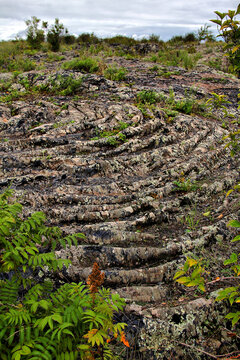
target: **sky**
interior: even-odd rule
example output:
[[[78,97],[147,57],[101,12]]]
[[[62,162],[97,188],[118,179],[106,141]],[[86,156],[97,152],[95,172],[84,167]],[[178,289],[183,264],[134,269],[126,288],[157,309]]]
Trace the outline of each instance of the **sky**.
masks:
[[[48,21],[49,25],[53,23],[55,18],[59,18],[61,23],[68,28],[69,33],[76,35],[86,32],[95,34],[101,37],[113,36],[118,34],[130,36],[137,38],[146,37],[152,34],[160,35],[160,39],[165,41],[176,35],[183,35],[190,32],[197,32],[198,29],[205,24],[211,25],[210,30],[217,34],[217,26],[208,21],[217,18],[213,11],[217,10],[223,12],[236,9],[239,1],[231,0],[0,0],[0,40],[14,39],[18,35],[23,36],[26,29],[25,21],[35,16],[45,21]]]

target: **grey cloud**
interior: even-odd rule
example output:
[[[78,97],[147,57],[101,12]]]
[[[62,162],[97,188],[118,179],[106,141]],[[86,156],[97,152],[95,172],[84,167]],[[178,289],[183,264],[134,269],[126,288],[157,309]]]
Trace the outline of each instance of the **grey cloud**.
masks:
[[[68,28],[71,33],[92,32],[107,34],[120,33],[124,31],[127,35],[153,33],[160,34],[163,39],[167,39],[173,35],[180,34],[195,30],[205,23],[209,23],[209,19],[215,17],[214,10],[224,11],[230,8],[235,9],[239,1],[229,0],[227,5],[225,0],[187,0],[120,0],[33,0],[0,0],[0,39],[5,33],[12,34],[13,23],[16,22],[16,32],[26,29],[24,21],[34,15],[41,19],[53,22],[57,16]],[[6,21],[12,23],[7,31]],[[22,24],[20,29],[19,27],[20,22]]]

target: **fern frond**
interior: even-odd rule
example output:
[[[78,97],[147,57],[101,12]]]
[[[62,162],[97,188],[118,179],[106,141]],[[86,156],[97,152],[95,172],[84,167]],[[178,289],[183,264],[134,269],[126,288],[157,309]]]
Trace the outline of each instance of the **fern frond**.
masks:
[[[4,304],[5,305],[14,304],[17,302],[18,294],[19,284],[17,281],[9,280],[1,280],[0,283],[0,303]]]

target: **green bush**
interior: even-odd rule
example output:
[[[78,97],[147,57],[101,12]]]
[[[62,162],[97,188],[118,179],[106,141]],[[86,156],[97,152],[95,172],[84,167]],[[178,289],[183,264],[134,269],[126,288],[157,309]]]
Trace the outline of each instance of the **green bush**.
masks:
[[[44,92],[53,94],[68,95],[73,95],[81,91],[82,82],[82,78],[76,79],[74,79],[72,75],[70,76],[62,76],[60,75],[55,78],[50,78],[48,82],[42,85],[36,86],[32,89],[36,92]]]
[[[224,48],[229,58],[231,65],[230,70],[236,73],[239,77],[240,73],[240,25],[239,27],[240,21],[236,20],[236,16],[240,14],[240,4],[239,4],[236,11],[232,10],[228,10],[228,12],[222,13],[216,10],[215,13],[218,17],[218,19],[209,20],[211,21],[219,26],[219,36],[223,37],[226,44]]]
[[[64,33],[64,25],[60,23],[58,18],[56,18],[55,21],[54,25],[51,26],[47,33],[47,40],[50,45],[52,51],[57,52],[55,51],[59,51],[61,39]]]
[[[119,68],[114,66],[113,67],[109,66],[104,72],[104,75],[107,79],[115,81],[121,81],[126,79],[127,69],[123,67]]]
[[[64,35],[63,40],[65,44],[70,45],[74,44],[76,41],[76,37],[73,35],[71,35],[67,33],[68,34]]]
[[[27,41],[31,48],[34,49],[40,49],[41,45],[45,38],[44,30],[38,28],[40,21],[41,20],[34,16],[32,16],[30,20],[26,20],[25,22],[27,26]],[[46,28],[47,24],[48,23],[43,22],[42,24],[42,28]]]
[[[204,40],[211,41],[215,41],[215,38],[212,32],[212,31],[209,30],[210,26],[211,25],[204,24],[204,26],[200,27],[200,28],[197,32],[197,39],[200,41]]]
[[[109,38],[105,38],[104,41],[105,42],[111,45],[118,45],[131,46],[136,44],[138,42],[133,38],[121,35],[116,35],[116,36]]]
[[[194,53],[195,49],[192,47],[187,50],[183,49],[177,50],[175,49],[167,48],[158,52],[158,55],[153,55],[151,59],[149,59],[155,62],[159,62],[168,66],[181,66],[189,70],[190,69],[194,68],[197,62],[201,57],[201,53]]]
[[[99,69],[99,65],[98,61],[92,58],[86,58],[82,59],[78,58],[76,58],[72,60],[64,63],[62,66],[64,69],[69,70],[76,70],[80,71],[84,73],[96,73]]]
[[[155,91],[151,90],[143,90],[137,93],[137,100],[139,103],[146,104],[155,104],[158,100],[159,96],[158,95]]]
[[[109,289],[100,288],[105,275],[100,271],[96,262],[85,286],[83,283],[67,283],[57,288],[51,279],[51,273],[62,269],[70,264],[70,260],[57,259],[54,252],[57,246],[77,245],[78,239],[84,237],[81,233],[67,236],[63,238],[61,230],[56,227],[49,228],[45,224],[45,215],[41,212],[34,213],[24,220],[22,213],[22,207],[19,203],[11,201],[12,191],[8,190],[0,196],[0,315],[0,359],[5,360],[21,360],[102,359],[111,359],[115,358],[109,342],[114,338],[129,346],[123,331],[126,323],[114,323],[113,318],[115,312],[123,309],[125,302],[118,294],[111,294]]]
[[[186,42],[193,42],[198,40],[196,34],[192,33],[189,33],[185,35],[183,39],[185,43]]]
[[[101,41],[100,40],[94,33],[89,34],[91,33],[83,33],[79,35],[76,41],[80,43],[93,44],[97,44]]]

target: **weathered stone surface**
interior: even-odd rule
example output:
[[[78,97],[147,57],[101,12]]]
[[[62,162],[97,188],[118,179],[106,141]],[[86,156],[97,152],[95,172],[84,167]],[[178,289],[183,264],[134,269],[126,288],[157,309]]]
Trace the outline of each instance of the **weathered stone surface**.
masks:
[[[171,87],[177,99],[182,99],[188,92],[197,100],[209,97],[212,91],[227,94],[232,104],[227,106],[230,112],[237,114],[237,96],[240,80],[210,69],[204,64],[190,71],[174,67],[164,68],[174,73],[167,78],[162,77],[149,70],[153,64],[134,59],[115,58],[107,60],[128,68],[128,76],[125,83],[110,81],[99,75],[84,75],[75,71],[56,71],[51,63],[44,73],[32,72],[24,74],[34,86],[47,83],[50,77],[64,76],[83,77],[81,98],[68,97],[40,95],[36,100],[31,98],[0,105],[0,190],[12,185],[26,208],[26,213],[42,210],[46,213],[50,225],[60,226],[67,233],[83,232],[87,238],[79,240],[79,246],[57,250],[56,255],[72,259],[72,264],[67,271],[58,275],[60,279],[75,281],[85,280],[89,274],[93,262],[97,261],[106,274],[106,286],[110,286],[127,299],[129,314],[138,313],[143,317],[145,326],[141,331],[139,344],[142,351],[152,349],[157,359],[165,359],[167,352],[174,351],[174,359],[187,359],[186,351],[180,348],[178,342],[194,339],[193,344],[206,335],[212,326],[203,323],[220,317],[219,312],[227,310],[216,306],[213,300],[195,299],[172,281],[175,271],[183,263],[186,254],[206,255],[213,266],[213,274],[219,270],[220,264],[230,251],[229,240],[232,236],[226,225],[228,220],[239,213],[238,198],[233,194],[226,199],[225,192],[233,187],[239,179],[239,160],[230,156],[222,139],[228,132],[222,125],[222,121],[215,117],[180,113],[171,120],[159,105],[149,111],[145,117],[136,105],[136,94],[141,90],[153,90],[168,96]],[[197,188],[180,192],[173,183],[184,177],[197,184]],[[127,125],[121,132],[125,141],[119,140],[117,133],[107,137],[98,136],[103,132],[116,129],[123,123]],[[220,352],[221,337],[212,346]],[[209,210],[211,217],[202,216]],[[178,300],[185,296],[184,305]],[[215,78],[212,82],[207,78]]]

